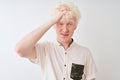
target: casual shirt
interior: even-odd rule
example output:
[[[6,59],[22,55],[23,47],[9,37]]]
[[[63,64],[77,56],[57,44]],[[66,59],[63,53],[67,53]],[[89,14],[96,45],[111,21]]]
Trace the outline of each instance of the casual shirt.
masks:
[[[30,60],[33,62],[39,65],[40,65],[40,67],[44,76],[43,79],[44,80],[90,80],[94,78],[96,78],[96,67],[91,53],[89,49],[85,47],[79,45],[73,41],[67,50],[64,49],[62,45],[57,42],[58,43],[54,42],[48,42],[38,43],[36,46],[36,59],[34,60]]]

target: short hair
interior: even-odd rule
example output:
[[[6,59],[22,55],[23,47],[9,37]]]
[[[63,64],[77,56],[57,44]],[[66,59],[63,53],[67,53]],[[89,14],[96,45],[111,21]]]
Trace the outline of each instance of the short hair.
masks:
[[[59,3],[55,8],[55,10],[58,9],[59,10],[63,9],[67,11],[65,15],[63,15],[63,18],[75,18],[77,25],[80,18],[80,12],[77,6],[72,3],[68,2],[61,2],[63,3]]]

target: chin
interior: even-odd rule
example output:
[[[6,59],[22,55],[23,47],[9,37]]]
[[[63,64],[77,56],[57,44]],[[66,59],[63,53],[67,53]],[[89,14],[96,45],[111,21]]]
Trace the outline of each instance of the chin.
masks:
[[[65,42],[67,42],[71,39],[69,38],[63,37],[65,38],[60,38],[60,41]]]
[[[64,42],[66,42],[70,40],[72,38],[69,36],[64,36],[60,35],[62,36],[57,37],[57,40]]]

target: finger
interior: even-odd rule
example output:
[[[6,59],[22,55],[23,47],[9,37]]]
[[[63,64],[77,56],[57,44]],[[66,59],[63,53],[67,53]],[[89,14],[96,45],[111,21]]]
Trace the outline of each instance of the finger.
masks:
[[[64,16],[67,12],[68,11],[63,11],[62,13]]]

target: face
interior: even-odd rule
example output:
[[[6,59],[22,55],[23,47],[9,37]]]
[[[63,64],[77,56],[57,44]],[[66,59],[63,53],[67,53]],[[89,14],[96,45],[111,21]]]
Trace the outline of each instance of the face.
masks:
[[[66,20],[66,18],[62,18],[55,26],[55,28],[57,36],[57,40],[61,42],[65,42],[70,41],[75,29],[76,29],[76,26],[75,19],[71,18],[67,18]]]

